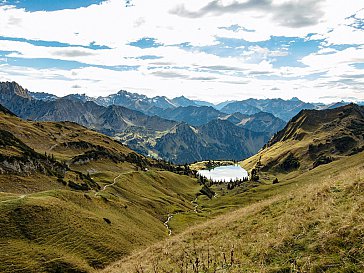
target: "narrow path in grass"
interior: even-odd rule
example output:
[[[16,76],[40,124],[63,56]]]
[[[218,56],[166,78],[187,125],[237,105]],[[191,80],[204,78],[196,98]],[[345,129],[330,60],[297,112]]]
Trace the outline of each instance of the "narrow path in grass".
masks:
[[[168,235],[171,236],[172,234],[172,230],[169,226],[168,224],[171,219],[172,219],[174,215],[177,215],[175,214],[170,214],[172,215],[168,215],[168,217],[166,221],[164,222],[164,226],[166,227],[168,231]]]
[[[57,143],[53,145],[48,149],[48,152],[51,152],[54,148],[58,146],[58,143]]]
[[[100,193],[104,191],[109,187],[113,186],[117,183],[117,179],[123,174],[119,174],[119,175],[115,177],[112,184],[108,184],[104,186],[101,190],[95,193],[95,197],[99,195]]]
[[[20,200],[26,197],[25,193],[24,195],[20,195],[19,197],[13,199],[3,200],[5,201],[0,201],[0,203],[5,203],[15,201]]]
[[[163,223],[165,227],[166,227],[168,231],[168,235],[171,236],[172,234],[172,230],[170,226],[169,227],[169,223],[171,220],[175,215],[188,213],[192,211],[195,213],[198,213],[198,206],[199,206],[197,202],[198,197],[196,195],[196,198],[190,203],[194,205],[194,208],[191,210],[183,212],[179,212],[172,214],[168,214],[168,216],[167,220]]]
[[[197,195],[196,197],[192,202],[191,200],[191,204],[195,205],[194,206],[194,212],[197,213],[198,213],[197,209],[199,205],[198,206],[197,199]]]

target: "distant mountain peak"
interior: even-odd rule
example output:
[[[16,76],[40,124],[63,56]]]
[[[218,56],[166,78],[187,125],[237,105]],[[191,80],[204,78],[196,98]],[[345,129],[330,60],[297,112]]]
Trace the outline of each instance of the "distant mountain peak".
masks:
[[[145,95],[133,92],[131,92],[124,90],[120,90],[118,93],[110,95],[109,97],[118,96],[118,95],[120,96],[121,95],[126,97],[143,98],[147,98],[147,96]]]
[[[284,100],[279,98],[273,99],[266,99],[260,100],[251,98],[246,100],[230,103],[223,107],[220,111],[230,114],[237,112],[250,115],[255,114],[262,111],[264,112],[268,112],[285,121],[289,120],[303,109],[314,109],[315,105],[308,103],[303,102],[294,98],[290,100]]]
[[[25,89],[17,83],[13,81],[14,82],[1,82],[0,85],[0,90],[2,90],[1,94],[0,95],[3,96],[9,96],[7,97],[17,96],[22,97],[28,99],[32,99],[32,98],[29,91],[26,89]]]
[[[59,98],[55,95],[44,92],[30,92],[30,94],[33,99],[47,101],[53,101],[58,99]]]
[[[289,100],[292,101],[302,101],[300,99],[296,97],[293,97]]]
[[[174,98],[173,99],[173,100],[177,100],[177,99],[181,100],[185,100],[192,101],[183,95],[182,95]]]
[[[189,99],[182,95],[183,96],[176,97],[171,100],[175,105],[179,107],[179,106],[184,107],[193,106],[197,106],[197,105],[194,101]]]
[[[116,93],[118,94],[124,94],[129,93],[129,92],[125,90],[121,90]]]

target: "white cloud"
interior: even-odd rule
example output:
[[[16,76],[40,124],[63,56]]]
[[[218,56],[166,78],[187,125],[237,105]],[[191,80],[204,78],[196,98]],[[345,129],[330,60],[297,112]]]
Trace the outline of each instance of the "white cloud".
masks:
[[[7,7],[0,7],[0,15],[2,19],[0,23],[1,35],[11,37],[21,37],[29,39],[37,39],[49,41],[59,41],[72,44],[87,45],[94,41],[100,45],[107,45],[111,47],[117,47],[144,37],[155,37],[159,42],[167,44],[176,44],[186,42],[196,45],[210,45],[216,43],[215,38],[219,34],[227,37],[244,38],[250,41],[261,41],[272,36],[304,37],[309,33],[325,32],[327,29],[335,27],[342,19],[358,11],[362,5],[355,0],[341,1],[320,1],[320,5],[314,11],[323,13],[316,24],[301,28],[280,25],[270,14],[276,11],[256,9],[251,9],[246,12],[222,13],[217,16],[198,17],[193,19],[180,17],[170,13],[170,10],[182,3],[194,9],[198,9],[208,4],[210,1],[165,1],[159,0],[151,1],[141,0],[135,1],[135,7],[126,8],[122,1],[116,0],[110,0],[98,5],[92,5],[86,8],[48,12],[28,12],[24,10]],[[290,11],[305,5],[308,11],[314,4],[312,0],[304,0],[308,3],[300,1],[273,1],[271,7],[287,5],[285,10],[290,17]],[[221,26],[233,25],[234,23],[254,32],[248,32],[243,30],[236,32],[221,29]],[[222,1],[223,5],[229,5],[228,1]],[[239,1],[229,1],[235,4]]]
[[[311,67],[315,67],[317,69],[323,69],[321,70],[329,69],[333,69],[339,67],[346,66],[349,64],[360,63],[364,63],[364,46],[356,48],[351,47],[341,51],[334,51],[330,54],[319,54],[323,52],[311,54],[301,59],[302,63]]]
[[[64,94],[75,91],[71,87],[78,86],[77,92],[86,92],[90,95],[99,95],[114,92],[122,88],[143,92],[150,95],[162,94],[172,96],[184,93],[213,101],[225,100],[228,93],[230,99],[280,96],[288,99],[294,95],[307,100],[315,100],[323,96],[346,97],[350,94],[357,97],[364,96],[356,90],[363,82],[358,76],[361,71],[353,67],[353,63],[364,63],[364,50],[361,46],[339,50],[332,46],[343,44],[364,45],[364,31],[351,25],[356,21],[364,18],[363,4],[356,0],[338,1],[323,0],[319,1],[306,0],[238,1],[187,0],[165,1],[134,0],[134,7],[126,8],[123,2],[118,0],[110,0],[97,5],[71,10],[29,12],[9,6],[0,6],[0,36],[66,43],[73,45],[69,47],[54,47],[38,46],[25,42],[0,40],[0,50],[13,52],[6,57],[34,59],[43,58],[78,62],[85,64],[84,68],[71,70],[59,69],[36,69],[4,64],[0,66],[0,79],[16,80],[34,90]],[[250,42],[267,41],[273,36],[296,37],[307,38],[307,34],[315,34],[308,39],[320,39],[325,40],[318,52],[303,57],[301,61],[306,67],[289,67],[273,68],[274,58],[289,56],[288,47],[273,49],[263,46],[239,46],[230,50],[243,50],[243,54],[238,54],[234,57],[221,57],[198,50],[187,51],[172,45],[187,43],[194,46],[207,46],[218,45],[217,37],[240,39]],[[153,38],[165,46],[142,49],[127,44],[147,37]],[[115,71],[91,66],[139,66],[136,71]],[[93,42],[97,45],[104,45],[111,48],[95,50],[83,47]],[[305,79],[315,73],[323,73],[320,79]],[[158,56],[159,59],[140,59],[145,55]],[[239,26],[236,30],[228,28],[234,25]],[[5,57],[0,59],[0,64],[7,61]],[[348,78],[353,80],[351,87]],[[240,8],[238,13],[233,7]]]

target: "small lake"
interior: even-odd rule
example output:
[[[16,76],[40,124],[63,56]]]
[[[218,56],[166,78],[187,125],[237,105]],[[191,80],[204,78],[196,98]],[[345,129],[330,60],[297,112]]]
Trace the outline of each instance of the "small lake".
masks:
[[[222,166],[209,170],[201,170],[197,173],[215,182],[222,181],[228,182],[231,180],[235,181],[235,180],[247,178],[248,176],[248,172],[240,166],[238,165],[234,165],[230,166]]]

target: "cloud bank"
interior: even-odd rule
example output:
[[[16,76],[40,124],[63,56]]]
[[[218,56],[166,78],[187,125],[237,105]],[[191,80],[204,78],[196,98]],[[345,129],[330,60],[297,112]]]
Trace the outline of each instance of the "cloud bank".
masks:
[[[170,97],[183,95],[214,102],[244,99],[249,97],[266,98],[278,97],[289,98],[295,96],[307,101],[333,101],[349,98],[353,100],[364,100],[364,72],[364,4],[356,0],[339,1],[321,0],[214,0],[156,1],[138,0],[131,1],[110,0],[106,1],[74,1],[72,5],[50,4],[42,9],[25,1],[0,3],[0,81],[15,80],[33,91],[40,91],[63,95],[77,91],[93,96],[110,94],[122,89],[143,93],[150,96],[163,95]]]

